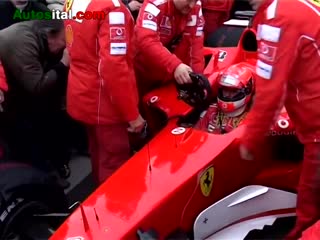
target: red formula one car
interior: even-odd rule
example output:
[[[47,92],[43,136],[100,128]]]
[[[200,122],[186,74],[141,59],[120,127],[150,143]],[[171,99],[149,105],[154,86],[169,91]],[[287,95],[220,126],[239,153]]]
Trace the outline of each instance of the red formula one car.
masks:
[[[238,62],[253,70],[256,61],[257,45],[254,30],[247,28],[243,33],[237,47],[227,48],[206,48],[204,54],[208,62],[203,77],[193,74],[194,87],[189,89],[178,87],[179,96],[185,101],[177,98],[177,88],[174,84],[161,87],[145,96],[144,103],[151,131],[155,136],[123,166],[80,205],[51,238],[51,240],[124,239],[277,239],[283,237],[293,225],[295,220],[296,190],[299,174],[303,148],[296,138],[292,124],[284,110],[271,129],[260,158],[255,161],[245,161],[240,158],[238,150],[238,141],[243,132],[244,123],[227,134],[213,134],[207,131],[198,130],[193,127],[199,120],[201,112],[197,104],[208,100],[208,92],[215,94],[215,82],[220,71]]]

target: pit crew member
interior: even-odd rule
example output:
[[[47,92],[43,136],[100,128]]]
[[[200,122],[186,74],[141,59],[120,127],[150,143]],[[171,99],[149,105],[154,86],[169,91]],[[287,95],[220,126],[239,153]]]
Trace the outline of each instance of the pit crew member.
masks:
[[[89,11],[104,11],[107,15],[105,19],[97,20],[69,20],[65,21],[67,45],[71,60],[67,94],[67,112],[75,119],[85,124],[88,132],[93,174],[97,184],[101,184],[130,157],[130,150],[128,136],[128,131],[139,132],[144,128],[145,122],[138,110],[138,101],[135,76],[133,66],[133,38],[134,22],[130,12],[120,0],[107,0],[102,2],[98,0],[85,1],[81,0],[74,0],[71,6],[66,3],[66,10]]]
[[[154,88],[175,79],[177,83],[181,84],[191,82],[189,75],[190,72],[202,73],[204,69],[203,46],[203,32],[204,20],[202,15],[201,4],[200,0],[145,0],[140,10],[135,29],[137,52],[134,62],[138,85],[139,94],[142,96]]]
[[[234,1],[235,0],[202,0],[202,4],[203,14],[205,22],[204,29],[204,39],[205,39],[226,21],[229,19],[230,14]]]
[[[304,157],[298,190],[297,211],[297,219],[295,227],[286,239],[300,239],[302,231],[317,221],[320,217],[320,120],[320,70],[320,24],[320,5],[318,0],[293,0],[289,2],[284,0],[249,0],[257,12],[254,22],[257,27],[258,51],[258,59],[256,67],[256,72],[258,76],[256,83],[256,95],[253,107],[248,115],[248,120],[240,148],[240,152],[243,158],[249,160],[254,159],[257,148],[263,140],[261,136],[265,134],[271,123],[284,105],[294,125],[298,138],[304,145]]]

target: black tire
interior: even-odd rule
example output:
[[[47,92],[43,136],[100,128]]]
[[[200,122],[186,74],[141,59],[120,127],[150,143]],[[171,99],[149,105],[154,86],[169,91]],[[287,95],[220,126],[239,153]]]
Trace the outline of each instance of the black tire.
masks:
[[[6,161],[8,159],[8,155],[9,151],[8,147],[5,141],[0,137],[0,161]]]
[[[210,35],[208,36],[205,42],[205,46],[210,47],[235,47],[237,46],[240,39],[241,35],[245,28],[246,27],[238,26],[222,26]]]
[[[63,189],[56,184],[54,179],[50,177],[47,173],[42,172],[28,165],[17,163],[1,163],[0,168],[0,239],[6,239],[8,235],[16,226],[21,224],[21,221],[27,222],[29,217],[31,222],[32,215],[36,213],[40,214],[54,212],[68,212],[68,203],[66,195],[64,193]]]

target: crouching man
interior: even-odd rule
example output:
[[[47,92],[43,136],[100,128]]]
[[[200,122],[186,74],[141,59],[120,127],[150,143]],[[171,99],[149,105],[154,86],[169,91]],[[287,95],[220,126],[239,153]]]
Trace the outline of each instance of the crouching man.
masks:
[[[0,88],[4,94],[4,101],[2,105],[4,111],[3,120],[3,128],[6,130],[1,132],[7,142],[10,149],[12,150],[10,156],[11,160],[27,161],[42,169],[51,171],[53,166],[63,175],[60,169],[64,168],[69,160],[68,150],[63,143],[64,138],[60,135],[61,131],[60,125],[56,119],[60,119],[61,107],[61,98],[63,97],[66,86],[69,62],[68,54],[63,53],[65,46],[65,38],[63,21],[57,20],[44,20],[42,21],[28,21],[15,24],[1,31],[0,32],[0,58],[1,62],[0,77]],[[64,186],[69,185],[65,182]]]

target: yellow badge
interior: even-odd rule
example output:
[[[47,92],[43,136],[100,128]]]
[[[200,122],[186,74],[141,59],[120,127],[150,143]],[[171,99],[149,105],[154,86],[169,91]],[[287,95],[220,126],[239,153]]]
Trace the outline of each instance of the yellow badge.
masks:
[[[73,42],[73,31],[71,25],[67,25],[65,29],[66,46],[67,45],[68,47],[72,47],[71,46]]]
[[[320,0],[310,0],[308,1],[315,5],[319,7],[320,7]]]
[[[66,0],[66,12],[70,12],[69,11],[71,8],[73,4],[74,0]]]
[[[206,197],[208,197],[210,194],[212,189],[213,183],[214,172],[214,168],[212,166],[208,168],[201,174],[200,179],[200,185],[202,194]]]

